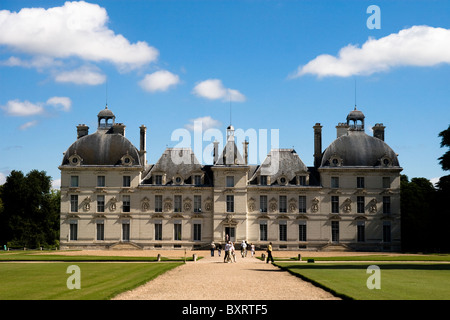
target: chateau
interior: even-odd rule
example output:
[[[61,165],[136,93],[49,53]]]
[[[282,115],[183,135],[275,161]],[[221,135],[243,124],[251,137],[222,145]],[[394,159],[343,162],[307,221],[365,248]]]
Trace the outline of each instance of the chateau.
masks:
[[[272,149],[260,165],[248,165],[248,142],[244,142],[241,154],[237,145],[233,126],[227,127],[225,147],[221,151],[214,142],[214,162],[210,165],[200,164],[191,148],[167,148],[155,164],[146,164],[146,127],[141,125],[139,150],[125,136],[125,125],[116,122],[114,113],[106,107],[98,113],[98,130],[90,134],[87,125],[77,125],[77,140],[65,151],[61,166],[61,212],[60,245],[62,249],[78,248],[91,249],[130,247],[146,249],[163,248],[208,248],[211,242],[224,243],[226,236],[239,243],[243,240],[263,248],[271,241],[275,250],[333,250],[400,251],[400,175],[401,169],[396,154],[384,141],[385,126],[377,123],[373,128],[373,137],[364,132],[364,114],[356,108],[349,113],[345,122],[337,125],[337,138],[322,151],[322,127],[318,122],[313,126],[314,142],[314,166],[307,168],[294,149]]]

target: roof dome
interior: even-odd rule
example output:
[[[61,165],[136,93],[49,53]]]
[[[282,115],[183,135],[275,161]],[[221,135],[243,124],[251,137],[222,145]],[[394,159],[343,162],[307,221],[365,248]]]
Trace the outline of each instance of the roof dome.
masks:
[[[116,165],[141,166],[140,161],[139,152],[135,146],[126,138],[122,135],[117,133],[113,133],[113,130],[101,130],[89,135],[84,136],[76,140],[66,151],[61,165],[85,165],[102,166],[107,165],[116,166]],[[74,157],[78,160],[73,161]]]
[[[332,142],[322,155],[321,167],[328,166],[355,166],[374,167],[378,166],[389,167],[400,167],[396,153],[383,141],[377,138],[368,135],[362,131],[350,131],[345,135],[341,136]]]
[[[109,118],[115,118],[115,116],[113,112],[106,106],[105,109],[101,110],[98,114],[98,117]]]

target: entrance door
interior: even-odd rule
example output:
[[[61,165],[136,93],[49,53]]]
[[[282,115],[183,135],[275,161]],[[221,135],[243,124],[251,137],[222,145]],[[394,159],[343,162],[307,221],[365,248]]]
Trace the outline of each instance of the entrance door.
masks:
[[[339,221],[331,221],[331,226],[332,238],[332,242],[334,243],[338,243],[339,241]]]
[[[227,238],[227,234],[228,236],[228,240],[232,241],[233,242],[237,241],[236,240],[235,235],[235,227],[225,227],[225,241]]]
[[[122,223],[122,240],[123,242],[127,242],[130,241],[130,224],[128,223]]]

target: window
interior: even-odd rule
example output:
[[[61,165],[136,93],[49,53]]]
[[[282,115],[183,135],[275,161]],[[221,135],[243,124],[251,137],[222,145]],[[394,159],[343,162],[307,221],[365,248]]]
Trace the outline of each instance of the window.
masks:
[[[96,240],[101,241],[105,240],[104,239],[104,221],[102,220],[98,220],[96,224]]]
[[[193,229],[193,240],[196,241],[201,241],[201,223],[197,223],[199,222],[195,223],[194,222]]]
[[[339,213],[339,197],[337,196],[331,196],[331,204],[332,208],[331,208],[332,213]]]
[[[357,196],[357,213],[364,213],[365,201],[365,197],[363,196]]]
[[[390,188],[391,183],[390,178],[391,177],[384,177],[383,176],[382,181],[383,188],[387,189]]]
[[[282,213],[286,213],[287,211],[287,202],[286,198],[288,197],[285,196],[279,196],[279,212]]]
[[[157,221],[154,226],[155,228],[155,240],[162,240],[162,223],[161,221]]]
[[[260,221],[260,241],[267,241],[267,221]]]
[[[122,241],[126,242],[130,241],[130,222],[129,220],[125,220],[123,221],[122,222]]]
[[[383,213],[386,214],[390,214],[391,212],[391,208],[390,197],[388,196],[383,196]]]
[[[357,188],[365,188],[365,181],[364,177],[357,177]]]
[[[129,176],[123,176],[123,187],[130,187],[131,177]]]
[[[363,221],[358,221],[357,224],[357,241],[360,242],[364,242],[365,240],[365,222]]]
[[[198,212],[197,213],[202,211],[201,208],[201,196],[199,195],[194,195],[194,212]]]
[[[155,178],[155,184],[158,185],[162,185],[162,175],[156,175]]]
[[[267,211],[267,196],[265,195],[261,195],[260,198],[260,212],[262,212],[266,213]]]
[[[71,180],[70,185],[72,187],[79,187],[79,177],[77,176],[71,176]]]
[[[226,179],[226,186],[229,187],[234,187],[234,176],[227,176]]]
[[[260,178],[260,185],[267,185],[267,176],[263,175],[261,175]]]
[[[155,195],[155,212],[162,212],[162,195]]]
[[[383,242],[391,242],[391,222],[389,221],[384,221],[383,224]]]
[[[105,196],[103,195],[98,195],[97,198],[97,212],[104,212],[105,206]]]
[[[299,241],[306,241],[306,221],[300,221],[299,224]]]
[[[71,209],[70,211],[73,212],[78,212],[78,195],[71,195],[70,205]]]
[[[182,234],[181,221],[175,221],[174,224],[174,240],[179,241],[181,241],[182,237]]]
[[[203,184],[201,182],[201,176],[199,175],[195,175],[194,177],[194,181],[195,185],[199,185]]]
[[[287,224],[286,220],[281,220],[279,223],[279,240],[282,241],[287,241]]]
[[[78,225],[76,220],[72,220],[74,221],[70,221],[70,228],[69,233],[70,233],[69,237],[70,240],[75,241],[77,240],[77,235]]]
[[[123,212],[130,212],[130,196],[128,195],[123,195]]]
[[[105,187],[105,176],[97,176],[97,187]]]
[[[331,226],[332,238],[332,242],[339,242],[339,221],[331,221]]]
[[[306,180],[306,176],[299,176],[299,185],[304,186],[306,186],[307,185]]]
[[[174,198],[174,212],[176,212],[178,213],[182,211],[182,196],[180,195],[175,195]]]
[[[306,196],[299,196],[299,213],[306,213]]]
[[[226,199],[227,211],[228,212],[234,212],[234,196],[232,195],[227,195]]]
[[[339,188],[339,177],[331,177],[331,188]]]

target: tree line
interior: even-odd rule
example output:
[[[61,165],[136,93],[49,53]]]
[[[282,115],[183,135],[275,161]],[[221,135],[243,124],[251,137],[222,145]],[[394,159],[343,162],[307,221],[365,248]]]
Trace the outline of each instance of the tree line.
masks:
[[[25,175],[20,171],[12,171],[6,180],[5,184],[0,187],[0,244],[10,247],[25,247],[29,248],[50,247],[57,247],[59,243],[60,217],[60,191],[51,189],[51,178],[43,171],[33,170]],[[427,178],[414,178],[410,180],[406,175],[402,175],[400,191],[401,195],[401,234],[402,250],[406,252],[450,252],[450,241],[448,237],[448,229],[450,225],[450,175],[442,176],[435,187]],[[438,134],[441,139],[441,147],[450,148],[450,124],[448,128]],[[438,160],[444,172],[450,170],[450,149]]]

